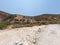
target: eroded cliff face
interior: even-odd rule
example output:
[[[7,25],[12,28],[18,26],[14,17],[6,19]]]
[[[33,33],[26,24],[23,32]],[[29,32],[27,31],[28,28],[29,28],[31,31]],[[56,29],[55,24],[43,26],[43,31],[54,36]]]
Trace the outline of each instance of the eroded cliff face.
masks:
[[[22,28],[10,29],[0,31],[0,45],[60,45],[60,24],[52,24],[48,25],[44,25],[40,26],[26,27]]]

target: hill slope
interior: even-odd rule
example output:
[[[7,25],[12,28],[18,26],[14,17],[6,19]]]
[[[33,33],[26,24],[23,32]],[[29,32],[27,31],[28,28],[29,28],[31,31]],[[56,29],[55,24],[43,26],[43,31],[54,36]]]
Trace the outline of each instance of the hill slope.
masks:
[[[9,25],[11,23],[14,27],[12,28],[20,27],[31,26],[44,24],[60,24],[60,14],[44,14],[36,16],[25,16],[18,14],[12,14],[1,11],[0,12],[0,24],[3,22],[5,22],[4,25],[5,23],[6,25],[6,21]],[[4,27],[6,26],[1,26]]]

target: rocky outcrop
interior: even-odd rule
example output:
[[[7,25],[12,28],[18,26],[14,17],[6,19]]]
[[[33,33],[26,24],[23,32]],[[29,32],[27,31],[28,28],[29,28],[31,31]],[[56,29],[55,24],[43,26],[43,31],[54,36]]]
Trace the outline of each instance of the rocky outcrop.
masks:
[[[3,21],[9,21],[13,23],[22,23],[26,22],[24,23],[31,22],[35,21],[33,19],[33,18],[28,16],[24,16],[17,14],[12,14],[1,11],[0,12],[0,22]],[[33,20],[33,21],[32,21],[32,20]]]
[[[0,24],[3,22],[8,22],[9,25],[11,22],[12,25],[16,24],[14,25],[18,24],[17,28],[18,27],[21,27],[21,25],[26,26],[30,26],[39,25],[45,24],[43,25],[50,24],[60,24],[60,14],[44,14],[36,16],[25,16],[18,14],[12,14],[1,11],[0,12],[0,21],[1,23]],[[2,27],[6,26],[2,24]],[[1,28],[1,24],[0,26]],[[6,23],[4,23],[4,24],[5,24]],[[27,25],[25,25],[25,24],[26,24]]]

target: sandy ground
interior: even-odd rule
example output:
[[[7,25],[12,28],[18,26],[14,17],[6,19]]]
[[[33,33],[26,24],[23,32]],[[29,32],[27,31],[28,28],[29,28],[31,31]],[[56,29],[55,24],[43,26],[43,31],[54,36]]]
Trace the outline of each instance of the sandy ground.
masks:
[[[49,24],[51,25],[46,25],[38,26],[28,27],[20,28],[12,29],[8,29],[1,31],[0,32],[0,45],[60,45],[60,24]]]

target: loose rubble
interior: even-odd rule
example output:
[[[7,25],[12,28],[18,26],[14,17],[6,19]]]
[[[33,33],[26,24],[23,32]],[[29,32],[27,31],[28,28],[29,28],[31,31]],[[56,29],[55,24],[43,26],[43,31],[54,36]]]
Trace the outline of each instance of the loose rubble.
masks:
[[[37,26],[29,27],[19,28],[13,29],[9,29],[5,31],[2,31],[1,29],[0,34],[0,45],[60,45],[60,24],[50,24],[48,25]]]

